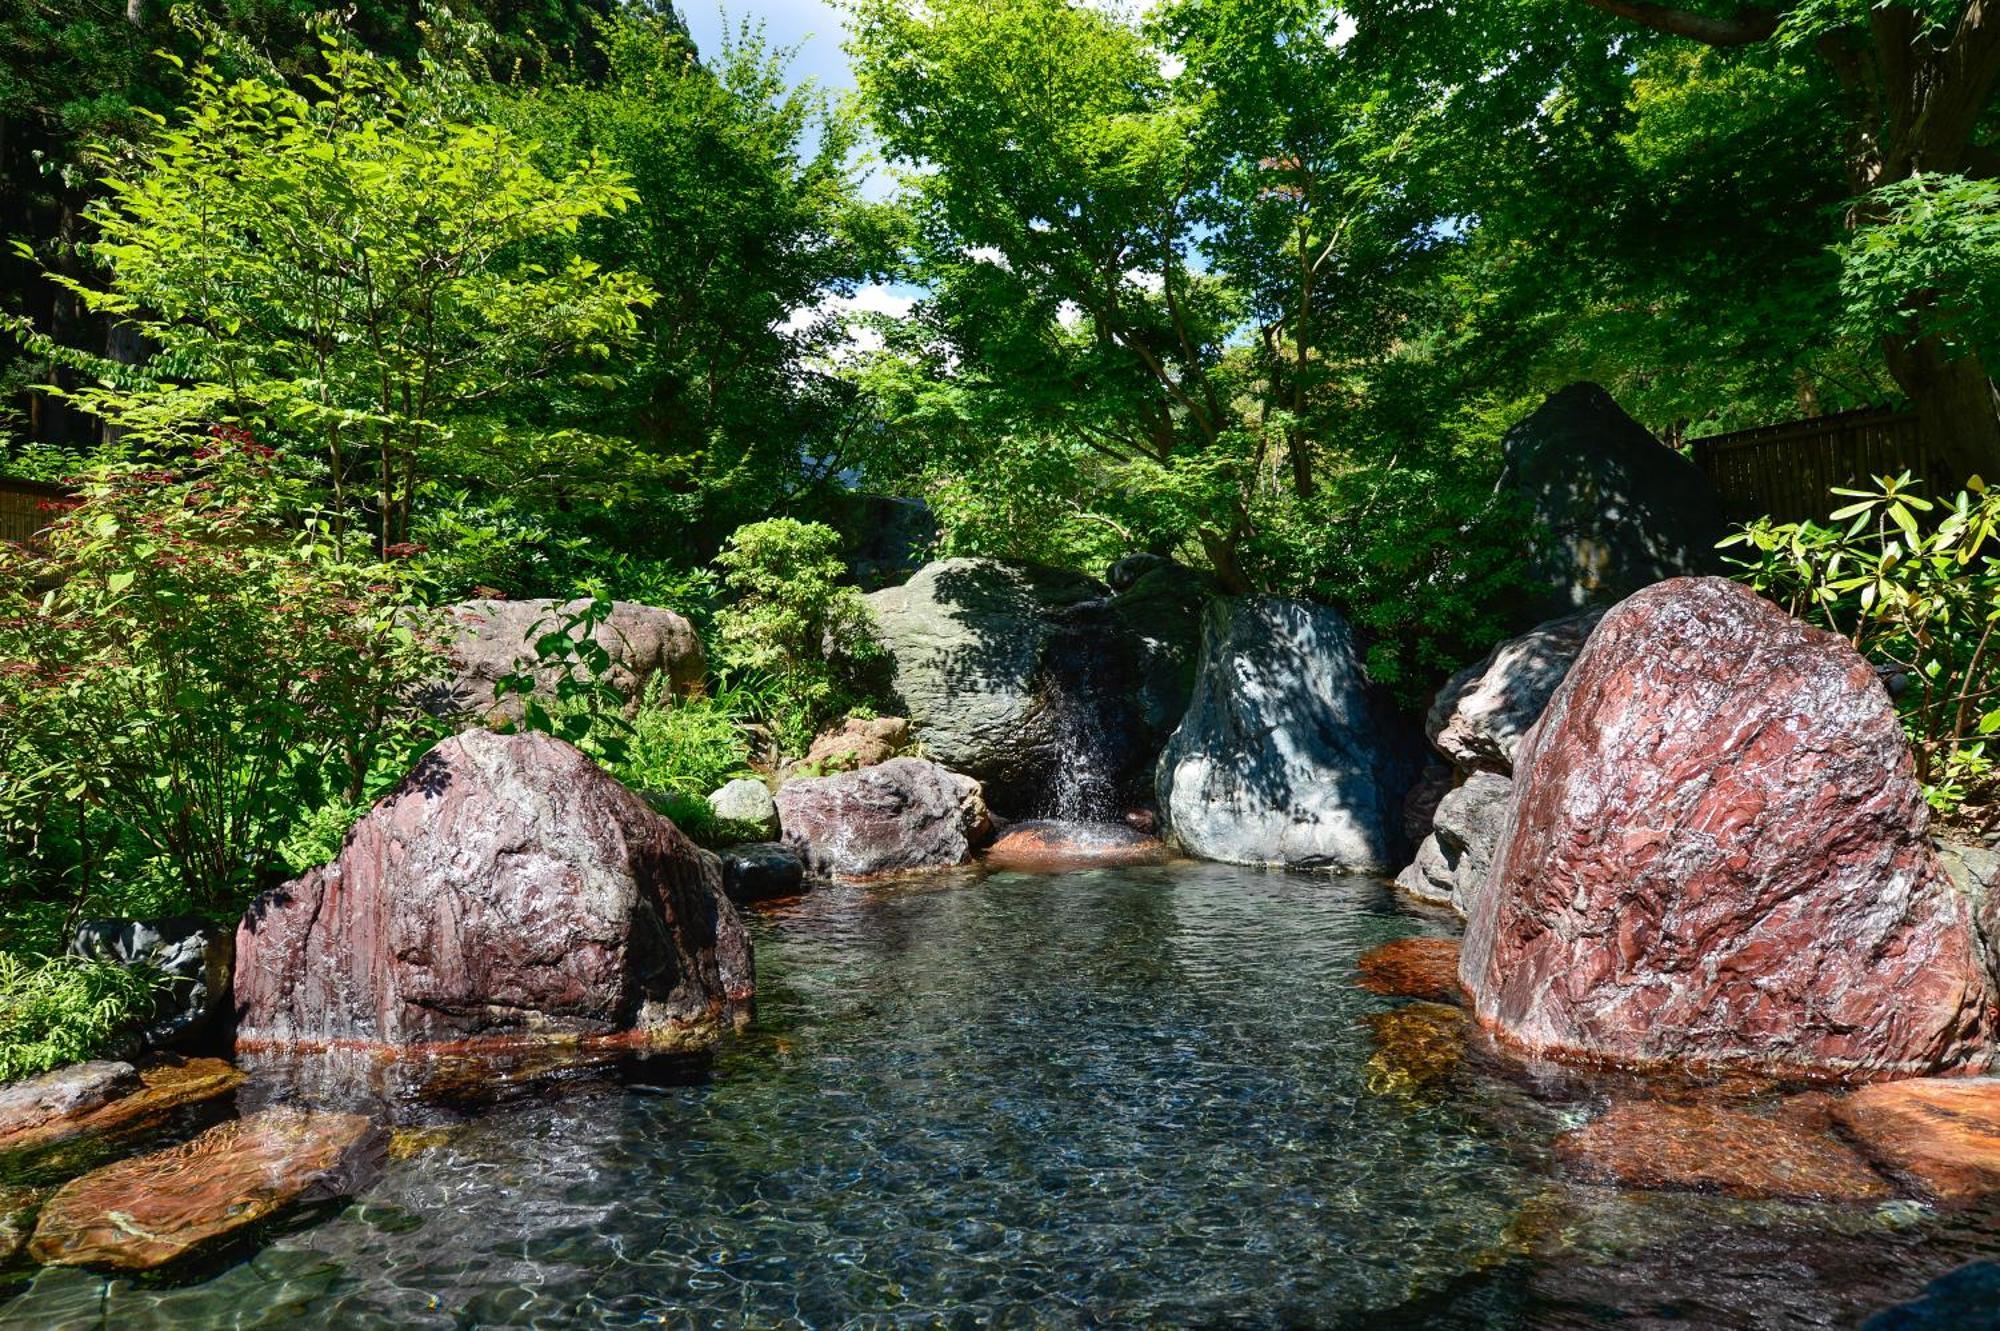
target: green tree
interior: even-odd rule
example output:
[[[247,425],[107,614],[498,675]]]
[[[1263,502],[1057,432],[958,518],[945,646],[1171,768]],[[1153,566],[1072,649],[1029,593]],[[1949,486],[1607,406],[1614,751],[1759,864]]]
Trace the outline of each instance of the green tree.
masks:
[[[846,295],[885,264],[894,230],[892,211],[859,198],[857,118],[810,83],[790,83],[786,58],[748,27],[702,60],[672,15],[626,12],[604,26],[601,40],[608,71],[602,80],[572,80],[526,92],[509,115],[545,145],[545,158],[563,172],[598,159],[618,162],[635,192],[635,205],[592,220],[583,231],[583,253],[641,275],[657,292],[613,391],[572,404],[586,419],[611,422],[664,468],[672,487],[663,501],[639,512],[648,529],[622,535],[703,559],[737,525],[820,497],[840,465],[852,391],[826,368],[826,358],[846,334],[837,319],[809,317],[828,296]]]
[[[428,481],[469,476],[498,487],[527,482],[554,489],[584,478],[611,442],[581,430],[548,430],[528,412],[533,391],[559,375],[604,382],[591,368],[632,335],[649,292],[641,280],[566,251],[582,222],[631,203],[631,186],[600,159],[553,177],[534,165],[532,144],[500,126],[457,119],[449,78],[434,65],[423,79],[326,34],[324,71],[308,96],[270,78],[227,79],[207,63],[193,70],[185,117],[113,163],[106,195],[86,210],[106,286],[56,274],[57,283],[86,308],[121,321],[154,354],[138,369],[65,395],[89,413],[159,445],[218,419],[250,425],[261,439],[319,453],[336,538],[362,520],[382,553],[407,542],[414,499]],[[60,359],[63,348],[31,334],[34,349]]]

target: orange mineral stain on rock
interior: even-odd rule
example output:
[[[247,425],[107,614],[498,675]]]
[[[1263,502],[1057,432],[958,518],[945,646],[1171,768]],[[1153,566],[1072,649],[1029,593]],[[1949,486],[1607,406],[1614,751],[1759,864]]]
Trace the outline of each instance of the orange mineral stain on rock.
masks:
[[[86,1103],[67,1111],[20,1119],[10,1124],[0,1120],[0,1154],[36,1152],[85,1136],[116,1137],[144,1132],[173,1110],[212,1099],[232,1090],[246,1078],[226,1060],[211,1058],[163,1058],[138,1070],[136,1087],[124,1082],[111,1098]]]

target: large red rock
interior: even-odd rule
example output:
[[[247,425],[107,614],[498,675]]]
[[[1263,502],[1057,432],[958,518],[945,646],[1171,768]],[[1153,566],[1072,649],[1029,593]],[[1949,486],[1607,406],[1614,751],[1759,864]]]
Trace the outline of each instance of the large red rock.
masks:
[[[57,1172],[67,1160],[81,1158],[162,1132],[190,1107],[206,1105],[235,1090],[246,1077],[222,1059],[157,1056],[138,1068],[119,1062],[97,1062],[74,1065],[10,1087],[0,1094],[0,1157],[11,1171]]]
[[[1842,638],[1806,626],[1737,584],[1704,577],[1663,582],[1629,597],[1603,619],[1521,749],[1507,830],[1485,886],[1473,899],[1460,971],[1481,1022],[1530,1052],[1633,1065],[1692,1064],[1857,1081],[1983,1069],[1991,1063],[1996,1003],[1966,900],[1950,887],[1928,838],[1928,814],[1899,723],[1872,670]]]
[[[276,1108],[223,1123],[176,1147],[107,1166],[63,1185],[41,1208],[28,1251],[43,1264],[96,1266],[125,1270],[150,1270],[210,1245],[293,1204],[351,1192],[386,1151],[387,1136],[363,1115]]]
[[[403,1046],[497,1039],[623,1040],[651,1049],[697,1048],[748,1018],[753,984],[748,936],[721,889],[719,864],[574,747],[543,734],[501,735],[475,729],[438,744],[351,832],[336,860],[255,901],[238,930],[235,987],[240,1045],[248,1047]]]

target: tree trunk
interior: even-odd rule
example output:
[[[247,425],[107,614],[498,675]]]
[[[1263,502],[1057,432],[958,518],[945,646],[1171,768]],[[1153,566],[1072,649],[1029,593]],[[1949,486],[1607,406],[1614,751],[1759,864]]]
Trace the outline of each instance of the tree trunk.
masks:
[[[1935,337],[1912,342],[1891,342],[1886,348],[1887,367],[1915,406],[1921,436],[1928,452],[1945,474],[1937,478],[1940,485],[1954,488],[1975,474],[1989,481],[2000,479],[2000,400],[1985,365],[1973,354],[1952,359]]]

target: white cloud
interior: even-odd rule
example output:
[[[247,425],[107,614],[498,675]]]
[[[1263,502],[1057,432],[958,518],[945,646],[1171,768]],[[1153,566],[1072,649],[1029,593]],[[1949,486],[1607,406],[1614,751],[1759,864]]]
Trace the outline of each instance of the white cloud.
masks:
[[[852,294],[830,293],[812,304],[794,308],[778,330],[789,335],[801,333],[827,317],[837,318],[846,325],[846,342],[830,351],[830,358],[838,361],[854,354],[881,350],[884,344],[881,333],[874,328],[854,325],[853,315],[884,315],[895,318],[906,317],[916,302],[916,297],[898,293],[880,283],[859,288]]]

